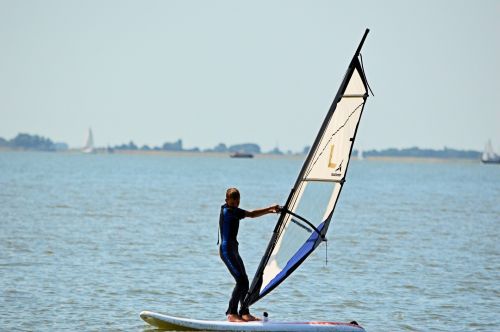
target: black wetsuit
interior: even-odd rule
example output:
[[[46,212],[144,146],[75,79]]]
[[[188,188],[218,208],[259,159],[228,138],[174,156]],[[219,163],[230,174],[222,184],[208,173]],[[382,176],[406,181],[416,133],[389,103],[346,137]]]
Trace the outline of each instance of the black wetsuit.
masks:
[[[249,313],[248,307],[243,307],[243,301],[247,293],[249,287],[249,283],[243,262],[238,252],[238,248],[237,235],[239,227],[239,221],[246,217],[246,211],[239,208],[233,208],[224,204],[221,208],[219,224],[221,237],[221,243],[219,249],[220,256],[227,267],[229,271],[236,281],[236,285],[233,291],[226,314],[237,314],[242,315]],[[238,313],[238,303],[240,303],[240,310]]]

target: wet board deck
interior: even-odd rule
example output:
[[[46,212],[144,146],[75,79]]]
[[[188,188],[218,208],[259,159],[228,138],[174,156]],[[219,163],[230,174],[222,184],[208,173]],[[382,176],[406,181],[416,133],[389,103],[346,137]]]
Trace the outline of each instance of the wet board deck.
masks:
[[[339,331],[346,332],[362,332],[366,331],[361,326],[353,324],[340,322],[318,322],[314,321],[308,322],[276,322],[278,321],[234,323],[225,321],[219,321],[201,320],[175,317],[148,311],[144,311],[140,313],[141,319],[153,326],[163,329],[173,331],[195,331],[199,330],[208,331],[264,331],[275,332],[279,331],[286,332],[300,331],[321,332],[335,332]]]

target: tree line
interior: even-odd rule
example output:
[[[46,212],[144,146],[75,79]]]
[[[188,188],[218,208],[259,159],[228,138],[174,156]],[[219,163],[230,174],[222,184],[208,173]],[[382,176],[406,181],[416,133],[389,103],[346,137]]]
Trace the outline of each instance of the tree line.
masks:
[[[481,156],[481,152],[472,150],[463,150],[453,149],[445,147],[441,150],[427,149],[423,149],[415,147],[400,149],[392,148],[380,150],[367,150],[362,152],[364,157],[399,157],[444,158],[479,159]],[[229,146],[223,143],[219,143],[215,148],[200,150],[198,147],[185,149],[181,138],[174,142],[167,142],[160,146],[151,147],[147,145],[139,147],[132,140],[127,144],[122,144],[107,148],[108,151],[118,150],[169,151],[213,152],[228,153],[240,152],[245,153],[258,154],[262,153],[260,146],[254,143],[237,144]],[[50,139],[42,136],[20,133],[10,141],[0,137],[0,147],[17,150],[56,151],[67,150],[69,146],[65,143],[55,143]],[[277,148],[266,153],[271,154],[286,154]],[[305,147],[301,153],[307,154],[310,147]],[[358,155],[358,151],[353,149],[353,155]],[[287,154],[293,153],[288,150]]]

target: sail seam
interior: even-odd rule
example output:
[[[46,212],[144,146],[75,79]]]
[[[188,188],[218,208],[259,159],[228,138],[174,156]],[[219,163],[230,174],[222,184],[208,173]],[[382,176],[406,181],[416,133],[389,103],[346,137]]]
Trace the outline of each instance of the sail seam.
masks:
[[[367,94],[345,94],[341,97],[346,98],[363,98],[367,97]]]
[[[330,179],[312,178],[303,178],[302,181],[307,182],[327,182],[338,183],[343,184],[341,183],[345,182],[344,178],[340,179],[341,180],[334,179]]]

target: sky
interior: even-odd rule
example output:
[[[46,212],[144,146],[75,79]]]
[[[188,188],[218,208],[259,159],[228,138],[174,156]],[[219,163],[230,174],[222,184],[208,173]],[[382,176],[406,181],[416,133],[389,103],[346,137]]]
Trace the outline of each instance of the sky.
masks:
[[[283,150],[298,151],[311,144],[335,95],[348,64],[366,28],[371,29],[362,50],[365,71],[374,95],[367,100],[354,148],[371,149],[417,147],[437,149],[448,148],[481,150],[490,138],[496,151],[500,150],[500,1],[427,1],[238,1],[230,0],[208,1],[93,1],[52,0],[36,1],[0,0],[0,137],[11,139],[21,132],[40,135],[81,148],[90,126],[97,146],[116,145],[133,141],[138,145],[158,146],[181,138],[185,147],[211,148],[221,142],[228,144],[255,142],[265,151],[277,147]]]

